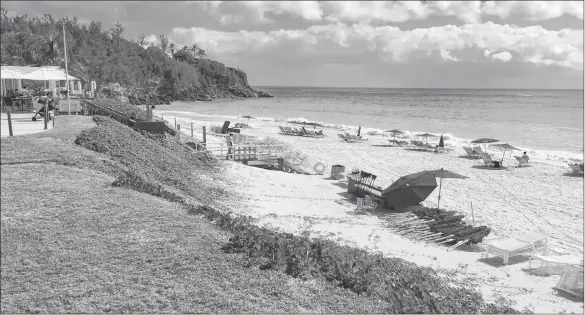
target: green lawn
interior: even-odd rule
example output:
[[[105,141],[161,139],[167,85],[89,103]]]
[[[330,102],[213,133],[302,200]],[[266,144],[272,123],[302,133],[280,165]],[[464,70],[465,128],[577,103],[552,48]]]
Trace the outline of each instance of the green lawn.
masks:
[[[276,271],[247,268],[241,255],[223,253],[220,249],[231,235],[217,229],[205,219],[191,215],[179,204],[134,191],[110,186],[121,166],[102,155],[72,144],[76,134],[95,125],[87,116],[61,117],[53,130],[40,134],[1,139],[1,313],[159,313],[292,312],[306,312],[381,313],[389,305],[385,302],[361,296],[319,280],[299,281]]]

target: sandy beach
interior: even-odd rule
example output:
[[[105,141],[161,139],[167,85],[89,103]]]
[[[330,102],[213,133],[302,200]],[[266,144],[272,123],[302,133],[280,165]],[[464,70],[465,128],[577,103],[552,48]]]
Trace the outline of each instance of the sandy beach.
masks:
[[[443,168],[470,177],[464,180],[444,179],[441,194],[441,209],[460,211],[470,223],[472,204],[474,225],[486,225],[493,230],[484,242],[528,232],[537,232],[547,236],[551,253],[583,255],[583,178],[564,176],[570,169],[557,161],[535,160],[532,167],[515,168],[516,160],[506,153],[505,170],[488,170],[475,168],[480,162],[459,157],[465,153],[461,147],[452,147],[452,152],[440,154],[410,151],[403,148],[385,146],[389,138],[364,134],[368,141],[361,143],[343,143],[336,137],[339,130],[324,128],[325,138],[296,137],[278,134],[278,126],[285,123],[250,120],[251,129],[242,129],[242,134],[263,138],[272,137],[290,146],[290,150],[306,155],[309,163],[322,163],[327,167],[323,175],[304,175],[259,169],[232,162],[227,162],[226,182],[209,184],[228,186],[250,197],[244,202],[233,202],[225,205],[230,211],[255,217],[259,225],[297,234],[303,233],[395,257],[400,257],[422,266],[428,266],[446,273],[455,271],[458,278],[478,288],[489,302],[503,298],[512,300],[512,306],[519,310],[528,309],[538,313],[549,312],[583,312],[583,302],[575,302],[557,294],[553,288],[561,277],[558,272],[550,276],[541,276],[528,272],[528,260],[521,258],[512,258],[507,266],[501,266],[501,258],[485,259],[480,250],[463,247],[448,252],[448,247],[416,241],[392,233],[386,228],[388,216],[384,213],[357,214],[342,180],[329,179],[331,164],[343,164],[346,170],[357,168],[377,175],[376,184],[385,187],[404,175],[424,170]],[[186,134],[190,134],[190,124],[193,123],[195,136],[200,136],[202,126],[222,125],[223,119],[157,110],[156,114],[171,122],[176,118]],[[437,207],[438,188],[422,204],[429,207]],[[218,146],[226,141],[208,133],[207,141]],[[503,152],[487,147],[494,156],[501,156]]]

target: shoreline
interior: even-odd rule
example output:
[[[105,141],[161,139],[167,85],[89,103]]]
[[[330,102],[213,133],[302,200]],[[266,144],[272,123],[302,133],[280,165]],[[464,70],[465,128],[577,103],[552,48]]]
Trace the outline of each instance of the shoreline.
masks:
[[[564,151],[552,150],[549,148],[537,148],[518,145],[512,142],[511,144],[523,150],[514,152],[511,158],[515,155],[521,155],[522,151],[526,151],[533,157],[542,162],[548,160],[552,162],[556,165],[579,162],[582,163],[584,159],[584,151]],[[304,124],[317,124],[316,128],[322,128],[330,130],[331,136],[340,131],[345,131],[356,134],[359,126],[329,123],[318,121],[314,121],[302,118],[255,117],[256,119],[250,120],[250,124],[259,123],[273,123],[301,125]],[[191,120],[195,121],[203,119],[211,121],[217,121],[219,125],[223,124],[223,120],[230,120],[231,126],[240,120],[239,116],[227,115],[207,114],[194,111],[177,110],[173,108],[173,104],[161,109],[153,112],[160,112],[166,116],[172,116],[178,119]],[[447,144],[459,150],[463,155],[462,146],[476,146],[476,144],[471,144],[472,139],[458,137],[446,132],[443,136]],[[364,126],[361,126],[361,135],[367,137],[376,137],[382,139],[389,139],[393,138],[390,134],[382,132],[382,129]],[[413,139],[420,140],[415,135],[431,131],[426,130],[414,131],[412,130],[403,130],[405,134],[396,136],[397,140]],[[488,143],[488,150],[496,155],[504,153],[498,149],[491,148]],[[439,137],[429,138],[429,143],[438,143]],[[507,150],[506,155],[506,159],[510,157]],[[504,143],[498,142],[493,144]]]

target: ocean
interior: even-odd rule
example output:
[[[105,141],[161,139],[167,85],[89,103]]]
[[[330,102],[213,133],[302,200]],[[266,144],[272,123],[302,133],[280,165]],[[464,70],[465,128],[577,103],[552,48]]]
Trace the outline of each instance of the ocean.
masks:
[[[279,87],[255,87],[271,94],[275,98],[264,98],[207,102],[176,102],[166,110],[191,112],[234,119],[238,116],[249,115],[257,119],[296,122],[317,122],[323,126],[341,129],[357,129],[360,125],[364,133],[376,133],[391,129],[398,129],[407,132],[403,137],[411,137],[416,134],[425,132],[441,135],[456,145],[465,144],[474,139],[486,137],[496,139],[534,153],[561,159],[583,159],[583,132],[584,106],[582,90],[495,90],[347,88]]]

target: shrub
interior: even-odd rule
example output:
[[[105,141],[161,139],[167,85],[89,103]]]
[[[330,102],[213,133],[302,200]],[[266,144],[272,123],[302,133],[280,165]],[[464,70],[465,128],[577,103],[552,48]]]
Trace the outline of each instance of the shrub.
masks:
[[[148,138],[116,121],[104,116],[94,116],[94,120],[99,126],[82,131],[76,139],[75,143],[95,151],[103,153],[127,167],[130,173],[144,180],[157,185],[168,185],[183,191],[202,201],[211,202],[224,194],[224,190],[207,187],[199,180],[199,175],[213,175],[216,171],[217,161],[208,155],[187,149],[175,142],[175,138],[162,141]]]

